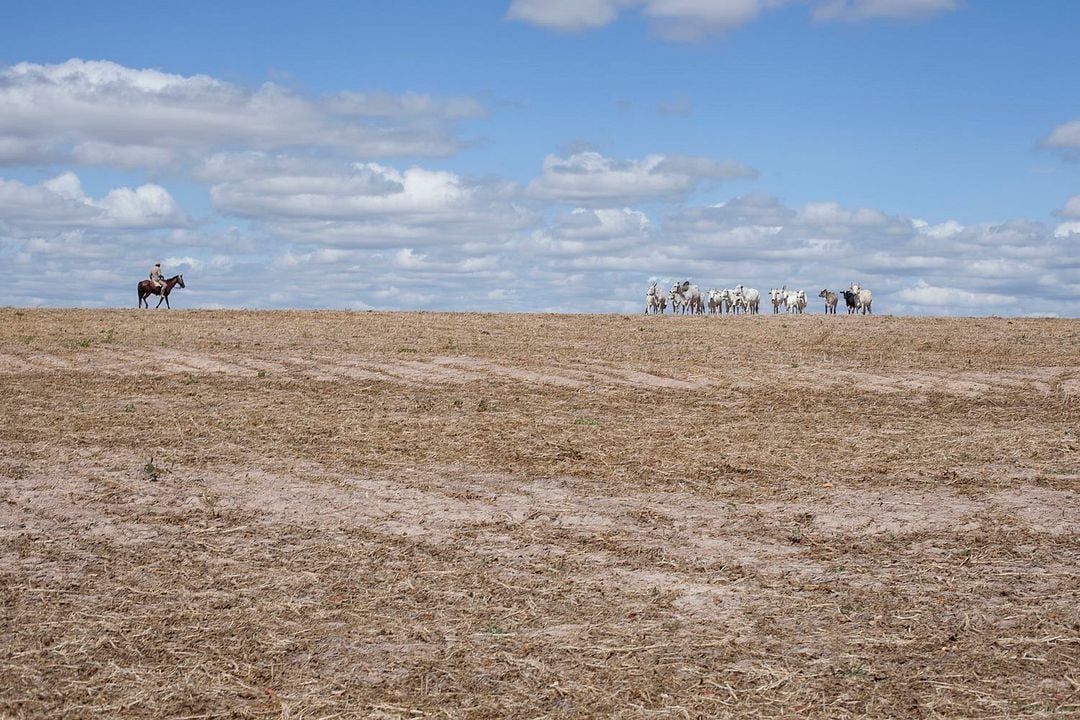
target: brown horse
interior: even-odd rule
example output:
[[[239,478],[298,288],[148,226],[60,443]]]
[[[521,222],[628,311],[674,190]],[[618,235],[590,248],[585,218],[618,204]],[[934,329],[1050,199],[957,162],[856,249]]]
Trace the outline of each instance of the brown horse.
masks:
[[[168,297],[174,286],[178,285],[182,288],[186,287],[182,275],[177,275],[165,280],[164,288],[159,288],[154,282],[148,279],[140,282],[137,287],[140,309],[144,304],[148,308],[149,306],[147,298],[153,294],[157,294],[161,296],[155,308],[159,308],[162,301],[166,302],[167,309],[171,309],[169,304]]]

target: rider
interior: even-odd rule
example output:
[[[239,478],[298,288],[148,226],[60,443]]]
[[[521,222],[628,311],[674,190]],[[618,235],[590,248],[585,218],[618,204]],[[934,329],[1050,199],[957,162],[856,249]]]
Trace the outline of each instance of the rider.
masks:
[[[161,268],[161,263],[159,262],[154,264],[150,271],[149,276],[150,280],[155,283],[157,288],[162,289],[165,287],[164,279]]]

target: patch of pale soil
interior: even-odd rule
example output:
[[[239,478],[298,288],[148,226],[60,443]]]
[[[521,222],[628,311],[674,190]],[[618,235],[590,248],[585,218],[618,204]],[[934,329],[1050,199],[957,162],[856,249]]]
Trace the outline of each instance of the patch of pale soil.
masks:
[[[711,382],[702,378],[686,379],[684,380],[660,376],[627,368],[616,368],[608,368],[608,373],[614,373],[615,377],[611,379],[622,384],[626,384],[638,387],[657,389],[698,390],[709,386]]]
[[[5,353],[0,353],[0,373],[9,374],[17,374],[30,372],[34,370],[34,367],[17,356]]]
[[[196,548],[249,537],[276,538],[285,527],[334,535],[355,530],[441,547],[468,547],[473,554],[493,558],[508,583],[517,575],[530,578],[531,567],[559,556],[575,564],[576,582],[609,595],[647,596],[654,591],[673,594],[672,607],[692,620],[743,625],[743,612],[749,599],[775,592],[788,577],[812,586],[840,581],[813,554],[815,545],[890,537],[948,537],[978,529],[983,522],[1005,522],[1031,536],[1073,532],[1080,523],[1080,503],[1075,493],[1030,486],[973,499],[942,488],[924,491],[816,487],[786,500],[711,500],[680,492],[598,496],[579,493],[570,478],[526,481],[504,475],[470,472],[462,468],[407,468],[374,476],[343,474],[311,462],[263,459],[262,467],[240,468],[232,464],[203,468],[170,467],[154,482],[145,475],[143,458],[106,449],[80,448],[46,455],[0,486],[0,539],[11,540],[26,534],[38,539],[69,537],[76,527],[81,542],[101,541],[130,548],[169,542]],[[19,561],[20,571],[47,581],[78,570],[51,567],[43,557],[30,556]],[[891,569],[869,564],[843,583],[872,588],[887,582]],[[1056,568],[1046,582],[1060,582]]]
[[[1065,392],[1071,384],[1080,387],[1080,381],[1065,379],[1076,369],[1065,367],[1044,367],[994,372],[964,372],[914,371],[891,375],[878,374],[855,369],[831,367],[820,365],[806,365],[801,372],[805,382],[843,387],[848,386],[863,391],[885,394],[908,393],[941,393],[966,397],[977,397],[991,392],[1003,390],[1024,390],[1046,394],[1052,393],[1054,384],[1060,383]]]
[[[343,379],[366,381],[392,382],[396,380],[381,373],[349,365],[344,365],[326,358],[318,358],[314,359],[294,357],[283,358],[291,367],[280,367],[275,371],[265,367],[268,372],[278,372],[287,376],[297,373],[316,380],[325,381],[339,381]]]
[[[439,383],[461,384],[481,380],[483,375],[463,369],[445,365],[438,362],[439,358],[435,358],[430,362],[399,360],[395,362],[378,361],[373,359],[352,361],[353,366],[368,367],[391,376],[418,383],[434,382]]]
[[[31,366],[31,371],[36,371],[41,369],[54,370],[68,370],[72,368],[72,363],[65,359],[51,354],[40,352],[30,352],[22,355],[22,360],[26,363]]]
[[[1080,494],[1071,492],[1036,486],[1029,486],[1021,488],[993,493],[986,498],[998,515],[1008,518],[1034,532],[1057,536],[1062,536],[1076,533],[1080,525]],[[1080,476],[1071,476],[1079,488]]]
[[[975,500],[942,490],[915,492],[891,489],[887,491],[862,491],[848,488],[845,492],[813,493],[810,497],[784,502],[772,501],[756,504],[757,510],[787,526],[802,526],[814,532],[836,533],[863,536],[887,534],[898,535],[970,529],[976,514],[991,508],[987,500]]]
[[[804,382],[819,385],[824,384],[841,387],[853,387],[861,391],[885,394],[935,392],[970,397],[976,397],[993,389],[990,384],[959,379],[928,371],[891,375],[884,375],[855,370],[820,366],[808,366],[802,375]]]
[[[229,375],[254,375],[251,370],[242,366],[211,357],[204,354],[167,349],[155,349],[145,351],[142,357],[143,364],[152,368],[160,366],[171,369],[175,372],[186,373],[196,372],[205,373],[213,373]]]
[[[620,568],[613,568],[610,573],[613,587],[630,587],[649,591],[674,593],[676,597],[672,601],[672,605],[690,617],[708,621],[723,621],[728,626],[737,623],[749,626],[742,615],[746,605],[753,602],[753,593],[747,583],[716,582],[711,583],[689,581],[684,574],[660,569],[629,570]]]
[[[585,382],[565,376],[502,365],[491,361],[475,358],[463,357],[436,357],[431,361],[437,365],[452,366],[510,378],[516,380],[538,384],[575,388],[587,386]]]

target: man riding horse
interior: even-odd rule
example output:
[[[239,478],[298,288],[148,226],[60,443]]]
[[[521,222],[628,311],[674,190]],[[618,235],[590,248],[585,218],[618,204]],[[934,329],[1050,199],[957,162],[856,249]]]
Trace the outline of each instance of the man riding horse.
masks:
[[[147,298],[154,294],[161,296],[156,307],[160,307],[161,302],[165,302],[166,306],[170,307],[168,297],[174,286],[186,287],[182,275],[177,275],[171,278],[166,279],[163,275],[160,262],[153,265],[149,273],[149,279],[141,281],[137,287],[139,303],[139,307],[145,305],[148,309],[149,305]]]
[[[149,274],[149,279],[154,283],[154,287],[158,289],[159,291],[165,287],[165,280],[162,271],[160,262],[156,262],[151,268]]]

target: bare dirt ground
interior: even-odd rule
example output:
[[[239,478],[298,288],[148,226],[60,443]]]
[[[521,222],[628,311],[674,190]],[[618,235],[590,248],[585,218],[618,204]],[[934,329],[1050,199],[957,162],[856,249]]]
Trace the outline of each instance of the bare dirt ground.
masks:
[[[1080,321],[783,317],[732,318],[292,312],[5,310],[0,318],[0,717],[58,717],[449,717],[1078,717],[1080,704]]]

